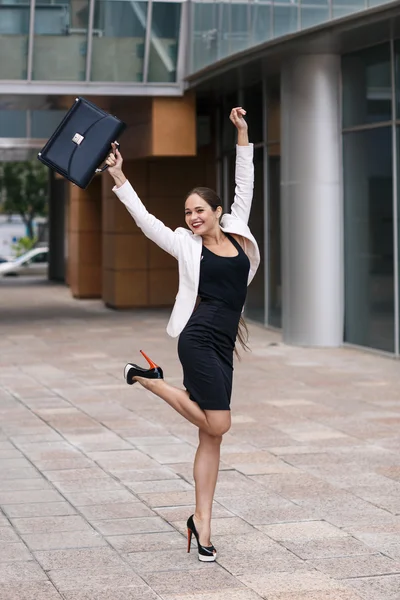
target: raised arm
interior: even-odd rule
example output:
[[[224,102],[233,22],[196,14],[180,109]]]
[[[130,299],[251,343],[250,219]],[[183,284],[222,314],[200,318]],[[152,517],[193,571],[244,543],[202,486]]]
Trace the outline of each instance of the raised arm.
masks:
[[[235,184],[235,192],[234,201],[231,207],[231,214],[248,224],[253,197],[254,177],[253,152],[253,144],[249,144],[247,123],[244,118],[246,112],[242,107],[232,109],[230,119],[237,129],[238,135],[236,151]]]
[[[177,235],[170,228],[166,226],[158,219],[148,212],[129,182],[123,173],[122,168],[123,159],[118,149],[113,145],[114,154],[110,154],[106,161],[109,166],[108,171],[115,183],[113,190],[122,203],[124,204],[138,226],[146,236],[164,250],[178,259],[178,246]]]

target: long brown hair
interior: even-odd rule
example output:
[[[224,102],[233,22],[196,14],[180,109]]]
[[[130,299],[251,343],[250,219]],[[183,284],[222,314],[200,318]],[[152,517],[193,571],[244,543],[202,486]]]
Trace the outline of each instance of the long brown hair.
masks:
[[[193,194],[196,194],[202,198],[212,209],[215,212],[219,206],[223,209],[221,200],[217,193],[212,189],[205,187],[194,187],[186,196],[185,200]],[[242,316],[241,316],[239,321],[237,339],[243,351],[249,351],[248,343],[249,335],[247,324]],[[235,345],[235,354],[240,361],[240,356],[236,343]]]

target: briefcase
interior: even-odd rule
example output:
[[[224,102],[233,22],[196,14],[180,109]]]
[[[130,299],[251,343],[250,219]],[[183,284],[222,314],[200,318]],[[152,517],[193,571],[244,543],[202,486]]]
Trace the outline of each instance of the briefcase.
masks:
[[[96,173],[104,171],[108,166],[100,167],[110,152],[112,142],[116,141],[126,127],[125,123],[101,109],[94,104],[81,97],[78,97],[51,137],[38,155],[40,161],[82,189],[86,189]]]

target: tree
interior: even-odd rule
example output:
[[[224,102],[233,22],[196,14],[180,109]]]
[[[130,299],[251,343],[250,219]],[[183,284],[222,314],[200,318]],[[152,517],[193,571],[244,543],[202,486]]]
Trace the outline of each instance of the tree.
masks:
[[[2,194],[4,199],[3,210],[6,214],[19,214],[22,218],[27,230],[27,236],[32,239],[34,238],[33,225],[34,218],[38,216],[43,216],[47,214],[48,179],[48,171],[46,167],[37,160],[32,161],[16,162],[7,162],[2,164],[2,173],[0,179]]]

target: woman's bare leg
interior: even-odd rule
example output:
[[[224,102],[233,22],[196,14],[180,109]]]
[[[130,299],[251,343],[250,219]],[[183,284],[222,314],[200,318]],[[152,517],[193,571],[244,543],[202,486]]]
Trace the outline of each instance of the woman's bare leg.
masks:
[[[202,546],[210,546],[212,506],[217,481],[220,458],[220,448],[222,440],[222,436],[213,436],[204,431],[199,430],[199,444],[194,463],[194,473],[196,500],[196,507],[194,515],[194,520],[196,528],[199,533],[199,541]],[[229,411],[220,411],[226,412],[230,415]]]
[[[165,401],[180,414],[190,422],[198,427],[198,428],[212,436],[220,436],[230,429],[230,411],[205,411],[200,408],[198,404],[190,399],[188,392],[170,385],[161,379],[154,380],[138,377],[134,378],[145,388],[161,398]]]

